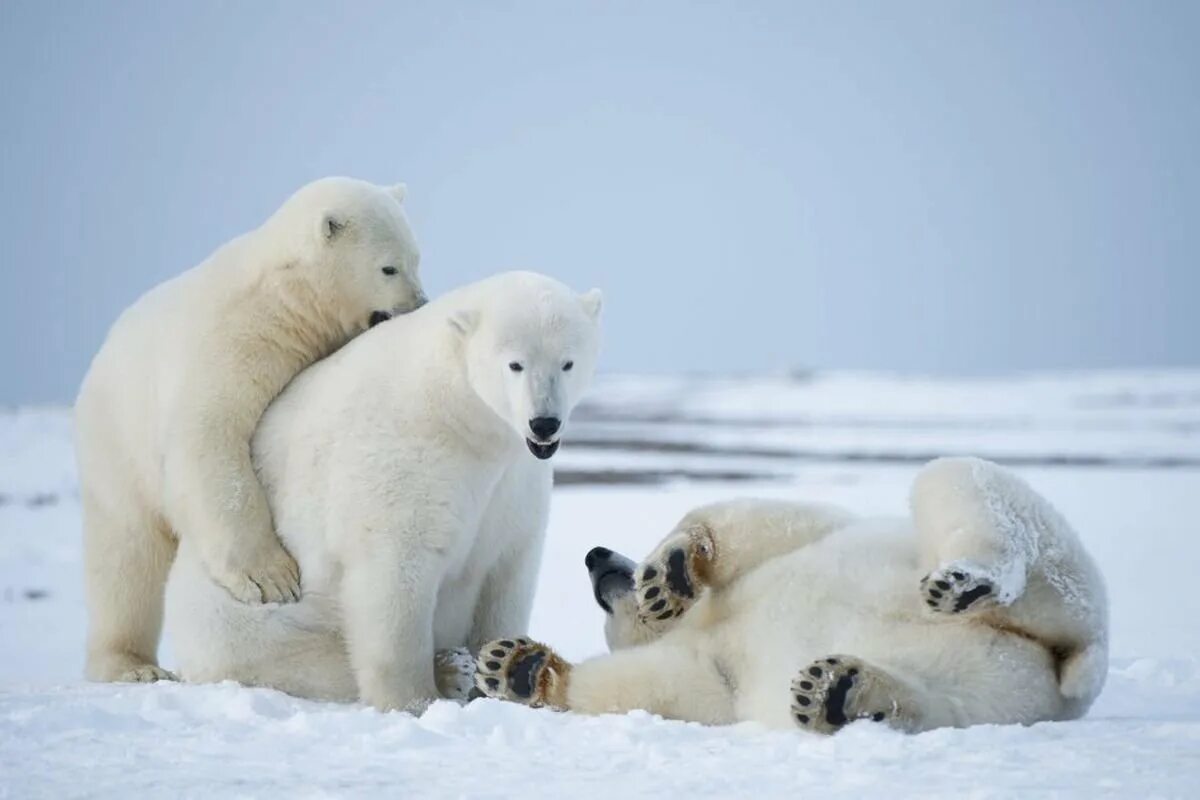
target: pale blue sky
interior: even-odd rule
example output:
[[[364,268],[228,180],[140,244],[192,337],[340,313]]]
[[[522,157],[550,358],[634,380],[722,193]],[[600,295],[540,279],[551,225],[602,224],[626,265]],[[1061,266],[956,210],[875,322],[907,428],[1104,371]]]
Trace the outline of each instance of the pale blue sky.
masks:
[[[4,0],[0,4],[0,205],[4,228],[0,282],[0,403],[68,401],[112,319],[146,288],[198,262],[223,241],[259,223],[294,187],[328,173],[407,183],[428,287],[434,293],[502,269],[526,267],[607,292],[604,369],[742,371],[813,367],[968,372],[1200,363],[1200,2],[622,3],[37,2]]]

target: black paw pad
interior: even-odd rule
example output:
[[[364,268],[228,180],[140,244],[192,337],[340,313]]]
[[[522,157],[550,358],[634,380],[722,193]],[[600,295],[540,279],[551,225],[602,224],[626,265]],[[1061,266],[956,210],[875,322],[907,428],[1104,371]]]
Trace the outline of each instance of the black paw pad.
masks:
[[[982,584],[974,588],[964,592],[956,599],[954,610],[958,612],[964,611],[977,601],[991,594],[992,590],[991,586],[987,584]]]
[[[959,567],[957,568],[936,570],[921,580],[920,588],[925,604],[936,612],[951,614],[958,614],[970,609],[984,599],[996,599],[996,588],[994,582],[986,576]]]
[[[846,724],[849,720],[845,712],[847,697],[854,684],[854,679],[848,675],[844,675],[831,686],[828,692],[825,704],[825,712],[826,722],[834,726],[841,726]]]
[[[511,663],[509,671],[509,686],[514,695],[526,699],[531,698],[536,687],[537,677],[546,658],[546,652],[536,650]]]
[[[694,597],[694,591],[687,568],[686,554],[683,549],[678,548],[671,551],[667,560],[667,567],[665,579],[669,588],[676,594],[690,599]]]

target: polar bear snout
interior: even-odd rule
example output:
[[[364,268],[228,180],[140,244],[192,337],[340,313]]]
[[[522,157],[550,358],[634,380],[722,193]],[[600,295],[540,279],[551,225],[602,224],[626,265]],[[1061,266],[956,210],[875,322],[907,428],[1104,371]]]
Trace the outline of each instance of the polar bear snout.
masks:
[[[428,303],[428,297],[420,287],[413,288],[411,299],[407,302],[395,305],[391,310],[378,309],[371,312],[368,319],[368,328],[371,328],[394,317],[415,311]]]
[[[549,442],[560,429],[562,424],[560,419],[556,417],[546,416],[539,416],[529,420],[529,428],[536,438],[544,442]]]
[[[592,582],[594,596],[598,604],[606,613],[613,614],[613,600],[632,591],[633,586],[634,562],[622,555],[603,547],[595,547],[585,556],[585,564]]]
[[[548,459],[555,454],[559,446],[559,441],[553,437],[561,430],[562,423],[558,417],[540,416],[528,420],[528,427],[533,436],[526,438],[527,447],[534,456],[542,460]]]
[[[423,289],[418,286],[413,289],[412,297],[409,303],[402,307],[398,307],[393,310],[393,314],[409,313],[418,309],[426,305],[429,300]]]

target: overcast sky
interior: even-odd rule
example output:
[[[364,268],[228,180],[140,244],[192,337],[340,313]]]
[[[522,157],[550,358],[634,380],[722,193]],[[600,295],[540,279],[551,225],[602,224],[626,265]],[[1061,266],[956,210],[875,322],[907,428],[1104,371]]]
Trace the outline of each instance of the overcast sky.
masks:
[[[605,370],[753,371],[830,366],[947,373],[1200,363],[1200,2],[623,3],[38,2],[3,0],[0,4],[0,213],[0,404],[71,400],[88,362],[117,314],[147,288],[200,261],[225,240],[255,226],[300,184],[329,173],[410,184],[410,214],[422,246],[424,277],[432,293],[505,269],[527,267],[606,292]]]

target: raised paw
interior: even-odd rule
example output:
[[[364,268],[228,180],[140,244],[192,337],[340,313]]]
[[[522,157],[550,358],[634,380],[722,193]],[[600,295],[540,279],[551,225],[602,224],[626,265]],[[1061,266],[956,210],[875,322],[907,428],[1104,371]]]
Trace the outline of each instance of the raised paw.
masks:
[[[818,733],[833,733],[849,723],[861,719],[883,722],[894,719],[900,710],[896,699],[893,680],[885,673],[854,657],[846,656],[831,656],[816,661],[803,669],[792,682],[791,689],[792,700],[791,709],[793,718],[801,728]]]
[[[567,683],[571,666],[547,646],[519,637],[491,641],[482,647],[476,659],[475,685],[485,696],[520,703],[534,707],[547,706],[564,709]]]
[[[271,545],[253,549],[243,548],[223,559],[223,567],[219,569],[210,569],[213,579],[227,590],[236,599],[246,604],[287,603],[298,601],[301,597],[299,568],[293,557],[276,541]]]
[[[635,589],[638,619],[644,625],[655,630],[665,629],[673,619],[680,616],[694,604],[707,584],[707,573],[715,553],[715,546],[710,533],[704,528],[693,528],[671,536],[635,570]]]
[[[464,701],[468,699],[475,686],[475,658],[466,647],[440,650],[435,653],[434,662],[435,681],[440,695],[447,699]]]
[[[957,614],[997,605],[997,593],[995,583],[970,566],[960,563],[953,563],[931,572],[921,580],[920,590],[926,606],[933,612],[951,614]]]

